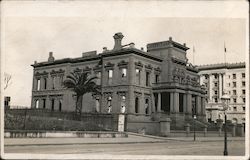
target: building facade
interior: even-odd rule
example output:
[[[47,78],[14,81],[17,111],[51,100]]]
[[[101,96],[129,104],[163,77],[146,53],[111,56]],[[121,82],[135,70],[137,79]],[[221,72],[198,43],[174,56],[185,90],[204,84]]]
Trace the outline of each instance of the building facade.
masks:
[[[229,103],[229,107],[227,111],[227,118],[234,123],[245,123],[245,112],[246,90],[246,82],[245,67],[245,63],[222,63],[224,64],[219,64],[203,65],[198,67],[199,71],[200,79],[200,84],[205,86],[207,89],[208,102],[206,108],[207,121],[212,122],[216,122],[217,119],[222,119],[224,122],[224,111],[222,111],[222,106],[221,97],[224,93],[229,94],[231,98]]]
[[[147,51],[136,49],[133,42],[127,45],[122,45],[123,33],[117,33],[113,36],[115,43],[114,47],[111,51],[104,47],[102,53],[97,54],[97,51],[86,52],[79,58],[54,59],[52,51],[49,55],[48,61],[44,62],[36,62],[32,65],[34,69],[32,96],[31,106],[35,108],[44,108],[52,110],[67,111],[74,111],[76,100],[72,91],[63,87],[63,82],[71,72],[87,72],[92,76],[98,76],[96,83],[101,86],[101,95],[86,94],[83,98],[83,112],[98,112],[105,113],[110,112],[114,114],[124,112],[127,114],[128,130],[138,129],[143,127],[150,132],[157,129],[153,128],[155,122],[164,117],[170,117],[174,125],[183,127],[185,121],[192,118],[192,114],[196,114],[199,121],[205,121],[205,91],[201,87],[199,83],[199,77],[197,68],[193,67],[191,64],[187,63],[186,52],[189,48],[184,43],[183,45],[173,41],[171,37],[166,41],[147,44]]]

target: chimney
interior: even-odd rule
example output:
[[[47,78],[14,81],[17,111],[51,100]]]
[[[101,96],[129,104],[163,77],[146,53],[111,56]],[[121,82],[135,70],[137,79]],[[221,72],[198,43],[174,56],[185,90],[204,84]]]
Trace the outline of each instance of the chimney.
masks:
[[[108,52],[107,47],[103,47],[103,52],[107,52],[107,50]]]
[[[114,48],[112,49],[117,50],[122,48],[122,42],[121,42],[123,37],[124,37],[122,33],[120,32],[116,33],[113,37],[115,42]]]
[[[53,52],[49,52],[49,55],[48,62],[54,62],[55,58],[53,56]]]

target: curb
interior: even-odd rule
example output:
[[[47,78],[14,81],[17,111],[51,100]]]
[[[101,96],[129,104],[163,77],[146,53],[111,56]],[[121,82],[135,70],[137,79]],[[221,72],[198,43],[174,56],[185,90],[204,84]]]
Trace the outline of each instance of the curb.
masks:
[[[112,142],[96,143],[97,142],[93,143],[60,143],[50,144],[52,143],[48,144],[8,144],[4,145],[5,147],[14,146],[40,146],[55,145],[88,145],[95,144],[93,145],[100,144],[98,145],[107,144],[131,144],[146,143],[163,143],[167,142],[167,140],[165,141],[150,141],[134,142]]]

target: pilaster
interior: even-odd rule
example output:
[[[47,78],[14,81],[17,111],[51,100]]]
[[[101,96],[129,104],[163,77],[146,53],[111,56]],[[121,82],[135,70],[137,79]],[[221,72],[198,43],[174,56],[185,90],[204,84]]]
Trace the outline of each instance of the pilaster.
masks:
[[[161,112],[161,93],[159,91],[158,95],[158,99],[157,108],[157,112]]]

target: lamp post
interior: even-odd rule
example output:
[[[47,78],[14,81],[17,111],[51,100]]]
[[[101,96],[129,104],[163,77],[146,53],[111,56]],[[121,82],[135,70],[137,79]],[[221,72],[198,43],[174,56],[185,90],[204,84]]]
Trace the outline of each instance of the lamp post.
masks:
[[[227,156],[228,155],[227,146],[227,118],[226,111],[228,108],[228,104],[230,100],[230,96],[226,94],[224,94],[221,98],[223,105],[224,114],[225,118],[224,133],[224,156]]]
[[[196,139],[196,132],[195,121],[197,117],[196,116],[196,115],[193,116],[193,120],[194,132],[194,142]]]

